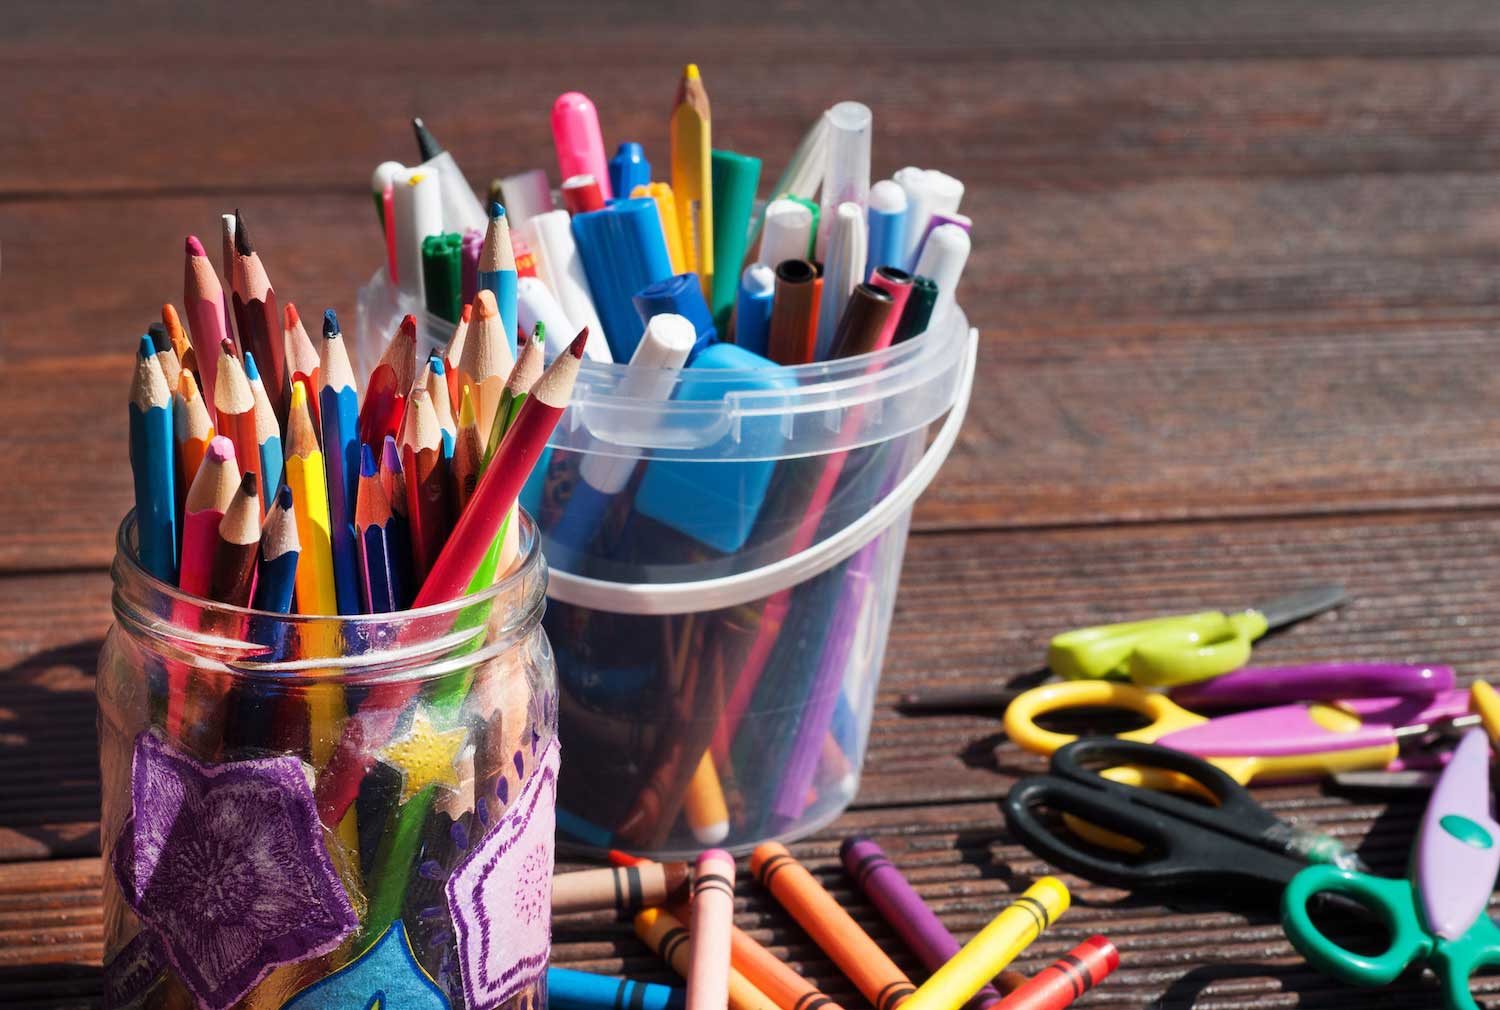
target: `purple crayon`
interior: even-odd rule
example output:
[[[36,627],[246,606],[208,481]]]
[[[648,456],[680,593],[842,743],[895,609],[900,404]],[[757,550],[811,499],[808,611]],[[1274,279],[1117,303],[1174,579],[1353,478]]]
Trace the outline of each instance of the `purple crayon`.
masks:
[[[930,973],[939,969],[959,952],[960,945],[877,844],[866,838],[850,837],[841,844],[840,854],[844,867],[882,916]],[[995,986],[986,984],[965,1006],[967,1010],[989,1010],[1004,999]]]

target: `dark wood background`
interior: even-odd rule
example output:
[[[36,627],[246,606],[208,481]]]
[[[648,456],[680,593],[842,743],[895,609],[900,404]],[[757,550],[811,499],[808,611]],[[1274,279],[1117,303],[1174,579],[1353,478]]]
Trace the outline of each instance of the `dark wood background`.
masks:
[[[1265,660],[1363,658],[1455,663],[1465,675],[1500,675],[1493,644],[1500,627],[1500,384],[1493,333],[1500,306],[1500,7],[1490,3],[855,3],[573,3],[520,13],[509,5],[391,0],[358,14],[307,4],[53,3],[0,11],[0,448],[9,464],[0,508],[0,1003],[57,1008],[94,1005],[101,985],[92,669],[109,617],[111,534],[129,499],[122,412],[133,342],[166,298],[180,301],[182,235],[198,231],[215,250],[218,212],[243,207],[279,292],[306,307],[352,309],[353,291],[378,262],[366,180],[378,160],[413,157],[407,117],[422,113],[476,182],[551,160],[547,111],[557,92],[577,87],[596,99],[608,143],[637,138],[664,165],[666,116],[680,63],[699,62],[713,102],[716,145],[762,155],[773,178],[805,125],[834,99],[861,98],[875,110],[877,174],[914,162],[962,175],[976,243],[960,298],[984,336],[971,415],[953,459],[917,510],[865,780],[856,807],[832,829],[795,848],[905,967],[916,968],[836,869],[836,840],[856,829],[878,837],[956,932],[966,938],[1045,867],[1005,834],[995,801],[1038,761],[1003,743],[998,713],[916,720],[896,716],[889,703],[915,684],[989,682],[1035,669],[1049,634],[1084,622],[1248,602],[1284,588],[1339,578],[1355,601],[1264,644]],[[1353,991],[1315,973],[1292,952],[1272,916],[1209,904],[1188,910],[1077,882],[1077,904],[1019,965],[1032,971],[1096,930],[1119,943],[1125,963],[1089,1007],[1440,1007],[1432,981],[1412,974],[1390,992]],[[1280,813],[1347,838],[1381,871],[1399,875],[1421,800],[1382,803],[1307,786],[1260,791]],[[558,960],[598,970],[665,977],[625,924],[590,918],[557,924]],[[749,882],[740,888],[738,922],[855,1008],[863,1005],[799,931]]]

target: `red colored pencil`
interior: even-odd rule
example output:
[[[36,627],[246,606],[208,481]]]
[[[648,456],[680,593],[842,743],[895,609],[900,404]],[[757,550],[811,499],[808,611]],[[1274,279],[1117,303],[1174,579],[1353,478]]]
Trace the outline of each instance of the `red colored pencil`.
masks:
[[[216,436],[210,440],[207,451],[190,487],[185,502],[182,542],[180,588],[186,593],[200,597],[208,597],[211,583],[211,573],[219,526],[241,480],[234,445],[226,436]]]
[[[427,577],[446,541],[451,524],[448,466],[442,451],[442,434],[437,415],[427,389],[418,383],[408,397],[407,419],[402,447],[402,466],[405,478],[412,548],[412,570],[414,579],[419,581]]]
[[[317,392],[321,389],[319,352],[311,340],[293,303],[287,302],[283,308],[283,335],[291,384],[302,381],[309,392],[308,405],[315,428],[321,425]]]
[[[389,343],[368,379],[364,401],[358,416],[358,432],[361,443],[379,447],[387,435],[399,435],[406,407],[407,397],[414,381],[416,370],[416,322],[414,316],[406,315],[401,321],[397,332]]]

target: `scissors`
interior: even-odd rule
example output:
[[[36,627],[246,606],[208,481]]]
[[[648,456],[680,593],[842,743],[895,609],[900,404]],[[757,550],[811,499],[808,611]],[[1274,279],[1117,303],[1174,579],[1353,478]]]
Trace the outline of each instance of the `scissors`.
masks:
[[[1048,667],[1064,679],[1128,679],[1138,684],[1164,686],[1205,680],[1245,666],[1251,654],[1251,644],[1269,630],[1290,624],[1341,605],[1347,599],[1342,585],[1325,585],[1292,593],[1236,613],[1208,611],[1077,629],[1053,637],[1048,649]]]
[[[1468,692],[1449,690],[1425,697],[1356,699],[1335,704],[1290,704],[1209,718],[1181,707],[1165,695],[1113,681],[1091,680],[1042,685],[1017,696],[1006,709],[1004,724],[1008,737],[1032,753],[1051,754],[1078,738],[1042,728],[1035,720],[1048,713],[1078,709],[1114,709],[1134,712],[1150,720],[1149,725],[1117,735],[1122,740],[1155,743],[1205,758],[1243,785],[1256,781],[1321,777],[1347,771],[1386,768],[1399,757],[1406,741],[1423,741],[1435,727],[1456,728],[1475,724],[1477,717],[1468,715]],[[1114,775],[1129,779],[1124,768],[1111,770]]]
[[[1003,806],[1009,828],[1034,852],[1061,867],[1093,881],[1133,889],[1223,888],[1227,884],[1264,891],[1268,884],[1278,893],[1311,862],[1357,870],[1363,867],[1357,856],[1330,836],[1297,829],[1260,806],[1231,775],[1199,757],[1157,745],[1111,737],[1090,737],[1068,744],[1052,754],[1048,774],[1027,777],[1014,784]],[[1146,767],[1193,782],[1193,792],[1212,799],[1211,806],[1176,793],[1122,783],[1093,768],[1125,765]],[[1121,853],[1081,847],[1043,821],[1037,811],[1044,807],[1064,814],[1069,824],[1106,825],[1108,835],[1127,844],[1095,837],[1094,831],[1080,833]]]
[[[1382,985],[1391,982],[1411,964],[1424,960],[1442,981],[1449,1010],[1476,1010],[1469,986],[1470,976],[1481,968],[1500,966],[1500,930],[1485,913],[1500,863],[1500,825],[1493,817],[1489,776],[1490,746],[1483,730],[1471,729],[1463,736],[1437,784],[1420,825],[1408,880],[1382,878],[1349,868],[1317,866],[1301,870],[1292,879],[1282,897],[1282,922],[1292,944],[1320,970],[1355,985]],[[1308,905],[1316,895],[1339,894],[1378,916],[1392,937],[1387,950],[1373,957],[1350,951],[1325,936],[1310,919]]]

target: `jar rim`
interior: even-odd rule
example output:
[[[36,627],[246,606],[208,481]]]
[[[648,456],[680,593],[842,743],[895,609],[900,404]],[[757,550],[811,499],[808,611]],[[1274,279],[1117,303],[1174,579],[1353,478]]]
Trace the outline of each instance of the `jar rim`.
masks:
[[[294,624],[339,621],[358,625],[389,624],[396,621],[432,619],[460,613],[477,604],[484,604],[523,585],[535,576],[543,561],[536,521],[518,504],[516,510],[521,522],[519,537],[520,549],[518,559],[511,572],[480,591],[428,606],[374,614],[304,614],[296,612],[282,613],[232,605],[184,592],[179,587],[159,579],[141,564],[130,535],[134,531],[136,510],[132,507],[122,519],[116,534],[116,549],[112,573],[116,584],[122,582],[121,568],[131,581],[143,585],[154,594],[199,611],[236,617],[280,621]],[[524,620],[526,615],[521,613],[517,619]]]

